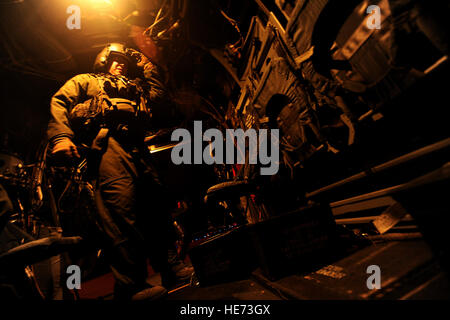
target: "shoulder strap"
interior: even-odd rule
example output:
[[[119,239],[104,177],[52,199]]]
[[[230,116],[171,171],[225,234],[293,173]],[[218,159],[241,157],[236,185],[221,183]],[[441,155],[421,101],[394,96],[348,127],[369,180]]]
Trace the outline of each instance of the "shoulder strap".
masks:
[[[95,76],[95,77],[97,81],[99,89],[99,91],[97,94],[91,101],[89,109],[91,116],[98,114],[100,112],[102,112],[101,107],[103,103],[104,97],[106,94],[104,90],[104,80],[103,78],[96,75]]]

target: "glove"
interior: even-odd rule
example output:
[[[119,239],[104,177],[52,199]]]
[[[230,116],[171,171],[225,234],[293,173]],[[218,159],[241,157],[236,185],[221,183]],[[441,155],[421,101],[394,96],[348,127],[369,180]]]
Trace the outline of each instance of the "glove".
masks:
[[[71,160],[75,158],[80,158],[77,148],[73,142],[69,139],[69,138],[65,137],[55,141],[52,150],[51,154],[55,159],[57,161]]]
[[[148,64],[152,65],[150,61],[145,55],[138,51],[131,48],[128,48],[126,52],[127,54],[128,55],[132,57],[136,62],[136,65],[139,69],[144,70],[144,67],[148,65]]]

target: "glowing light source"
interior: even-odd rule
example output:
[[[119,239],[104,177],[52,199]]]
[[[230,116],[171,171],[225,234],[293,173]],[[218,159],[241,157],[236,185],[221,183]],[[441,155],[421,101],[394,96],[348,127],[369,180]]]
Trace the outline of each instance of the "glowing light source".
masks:
[[[112,9],[113,5],[113,1],[109,0],[89,0],[90,3],[92,7],[98,10],[99,9],[101,10]]]
[[[112,5],[112,2],[109,0],[90,0],[92,3],[97,4],[105,4]]]

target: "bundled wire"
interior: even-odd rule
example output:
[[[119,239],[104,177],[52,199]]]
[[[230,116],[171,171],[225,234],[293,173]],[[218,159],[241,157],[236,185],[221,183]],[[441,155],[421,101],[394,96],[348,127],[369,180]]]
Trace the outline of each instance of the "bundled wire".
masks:
[[[239,27],[237,21],[228,16],[224,11],[220,9],[220,12],[225,19],[235,28],[239,35],[239,40],[235,43],[231,45],[229,45],[230,49],[231,49],[235,52],[237,52],[241,49],[242,49],[244,43],[244,39],[241,32]]]
[[[149,37],[152,33],[153,29],[165,19],[166,19],[168,15],[167,13],[162,16],[163,9],[166,5],[167,0],[165,0],[162,4],[157,14],[153,23],[149,27],[144,30],[143,34],[144,36],[149,35]]]

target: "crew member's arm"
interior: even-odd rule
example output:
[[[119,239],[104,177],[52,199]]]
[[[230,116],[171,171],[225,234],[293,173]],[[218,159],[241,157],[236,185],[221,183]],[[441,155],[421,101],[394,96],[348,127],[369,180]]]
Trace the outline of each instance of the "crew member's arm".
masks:
[[[149,88],[148,97],[150,101],[153,105],[162,103],[166,98],[166,91],[162,77],[161,72],[161,68],[154,64],[142,53],[136,50],[129,48],[129,53],[133,56],[136,61],[136,66],[143,76],[148,88]]]
[[[50,119],[47,132],[48,137],[52,147],[52,154],[55,158],[63,160],[79,156],[76,146],[72,142],[74,135],[69,122],[69,114],[72,108],[77,104],[85,100],[89,80],[86,75],[77,75],[65,83],[56,93],[51,99],[50,110]]]
[[[161,72],[160,68],[149,61],[143,65],[143,73],[146,81],[150,86],[149,98],[152,104],[162,104],[167,97],[167,93],[162,79]]]

